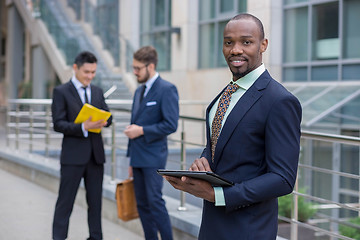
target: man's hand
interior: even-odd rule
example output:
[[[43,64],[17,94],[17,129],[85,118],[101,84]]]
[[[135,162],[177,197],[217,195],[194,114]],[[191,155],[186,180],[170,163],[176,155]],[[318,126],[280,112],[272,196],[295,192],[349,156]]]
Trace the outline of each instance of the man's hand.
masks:
[[[214,190],[210,183],[206,181],[193,178],[186,177],[184,176],[180,178],[168,176],[164,176],[165,179],[175,188],[179,190],[187,192],[197,197],[202,198],[210,202],[215,202],[215,195]]]
[[[101,129],[108,124],[107,123],[107,122],[103,120],[93,121],[91,121],[92,117],[89,118],[89,119],[84,122],[84,128],[87,132],[90,129]]]
[[[189,169],[191,171],[208,171],[212,172],[212,171],[209,164],[208,160],[204,157],[200,158],[195,159],[195,160],[192,164]]]
[[[215,202],[215,195],[214,190],[210,183],[206,181],[193,178],[186,177],[184,176],[180,178],[168,176],[163,177],[175,188],[179,190],[187,192],[197,197],[202,198],[210,202]],[[212,171],[209,164],[207,159],[203,157],[195,160],[189,169],[191,171]]]
[[[137,124],[134,124],[127,126],[125,130],[124,129],[124,133],[129,139],[133,139],[143,135],[144,134],[143,129],[143,127],[141,126],[135,125]]]

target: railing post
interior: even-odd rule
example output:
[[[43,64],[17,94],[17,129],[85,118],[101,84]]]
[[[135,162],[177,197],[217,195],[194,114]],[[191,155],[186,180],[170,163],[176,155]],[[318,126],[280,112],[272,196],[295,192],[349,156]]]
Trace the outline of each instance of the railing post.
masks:
[[[33,151],[33,116],[34,118],[33,113],[33,109],[31,105],[30,104],[29,117],[30,124],[29,129],[30,127],[29,132],[29,150],[31,154]]]
[[[292,218],[291,225],[291,240],[297,240],[298,238],[298,224],[294,221],[298,221],[298,195],[293,193],[293,203],[294,203],[292,208],[291,217]],[[296,180],[295,185],[295,191],[298,192],[298,180]]]
[[[10,125],[11,119],[10,115],[11,111],[10,103],[7,107],[7,112],[6,123],[5,127],[6,125],[6,146],[9,147],[10,147]]]
[[[185,170],[186,166],[186,155],[185,138],[184,121],[183,119],[181,122],[181,169],[184,170]],[[185,202],[186,204],[186,197],[185,192],[181,191],[180,192],[180,205],[178,208],[179,211],[185,211],[186,209]]]
[[[49,141],[50,125],[50,106],[47,106],[46,109],[46,113],[45,117],[46,121],[46,125],[45,140],[45,156],[48,157],[49,157],[49,147],[50,139]]]
[[[20,113],[18,112],[20,112],[20,108],[19,104],[16,104],[16,119],[15,134],[16,135],[15,138],[15,149],[18,150],[19,150],[19,123],[20,119],[19,121],[20,116],[19,118]]]
[[[112,168],[111,180],[114,184],[116,176],[116,130],[115,121],[113,118],[112,125],[112,145],[111,149],[112,155],[111,170]]]

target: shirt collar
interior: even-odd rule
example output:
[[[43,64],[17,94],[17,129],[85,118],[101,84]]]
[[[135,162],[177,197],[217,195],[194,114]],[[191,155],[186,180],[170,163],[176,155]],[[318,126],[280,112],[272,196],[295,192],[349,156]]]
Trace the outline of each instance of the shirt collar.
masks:
[[[74,85],[76,89],[80,89],[81,88],[85,86],[74,76],[76,75],[73,75],[71,80]],[[89,87],[90,87],[90,85],[86,86]]]
[[[262,73],[266,70],[264,65],[263,62],[260,66],[255,69],[244,76],[238,79],[235,83],[245,90],[248,90],[259,77]]]
[[[159,74],[157,71],[154,76],[148,80],[147,80],[145,84],[146,86],[146,88],[147,90],[151,88],[156,79],[158,78]]]

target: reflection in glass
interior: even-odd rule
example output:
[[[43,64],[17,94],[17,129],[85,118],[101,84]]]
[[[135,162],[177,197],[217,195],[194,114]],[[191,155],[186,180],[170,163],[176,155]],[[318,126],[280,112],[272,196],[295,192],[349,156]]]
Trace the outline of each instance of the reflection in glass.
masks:
[[[290,4],[302,2],[306,2],[309,0],[285,0],[285,4]]]
[[[338,70],[337,66],[321,66],[319,67],[313,67],[312,70],[311,77],[312,81],[336,81],[338,78]]]
[[[165,5],[165,0],[156,0],[155,5],[155,26],[164,26],[166,24],[165,17],[166,12]]]
[[[313,35],[312,37],[313,41],[313,60],[335,59],[339,57],[340,50],[340,46],[338,30],[339,13],[338,2],[331,3],[318,5],[313,8],[313,27],[312,31]]]
[[[308,8],[306,7],[304,8],[290,9],[285,11],[285,19],[284,23],[285,27],[285,35],[284,42],[285,46],[284,55],[284,62],[299,62],[308,60],[308,45],[309,47],[308,38]]]
[[[219,23],[219,35],[218,33],[219,38],[218,43],[219,41],[219,47],[217,48],[218,52],[217,57],[217,62],[219,67],[226,67],[227,65],[227,64],[222,52],[223,36],[223,34],[222,34],[227,23],[227,21],[224,21]]]
[[[342,71],[343,77],[342,75],[343,80],[351,80],[358,81],[360,78],[360,64],[353,64],[349,65],[344,65],[343,68],[343,73]]]
[[[202,20],[207,20],[211,19],[215,17],[215,0],[200,0],[199,5],[199,19]]]
[[[168,54],[170,51],[168,42],[170,41],[170,34],[166,32],[160,32],[162,33],[158,33],[154,34],[154,46],[156,49],[158,53],[158,64],[157,69],[160,70],[166,70],[170,69],[170,55]]]
[[[202,68],[207,68],[214,67],[214,62],[215,64],[214,57],[214,53],[213,49],[215,49],[215,24],[208,24],[200,26],[200,32],[199,53],[199,67]]]
[[[283,69],[283,82],[300,82],[307,81],[307,68],[305,67],[288,67]]]
[[[344,38],[343,42],[344,46],[343,51],[344,58],[360,58],[360,29],[359,25],[360,19],[360,0],[345,0],[344,3],[344,28],[343,26],[344,32]],[[357,78],[359,80],[359,74]]]
[[[220,13],[231,12],[234,8],[233,9],[234,4],[234,0],[220,0]]]

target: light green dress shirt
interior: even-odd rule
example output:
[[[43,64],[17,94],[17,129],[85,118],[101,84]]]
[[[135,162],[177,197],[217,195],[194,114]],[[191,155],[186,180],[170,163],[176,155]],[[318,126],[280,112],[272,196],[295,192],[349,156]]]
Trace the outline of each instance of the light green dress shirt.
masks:
[[[228,116],[236,104],[243,95],[253,84],[265,70],[265,68],[264,64],[261,64],[260,66],[235,82],[235,84],[239,85],[239,89],[235,92],[232,94],[230,103],[222,121],[222,128]],[[215,197],[215,206],[226,206],[225,201],[223,189],[222,187],[214,187]],[[209,119],[210,133],[211,135],[212,122],[216,112],[219,101],[219,99],[217,99],[217,100],[211,109],[209,113]]]

